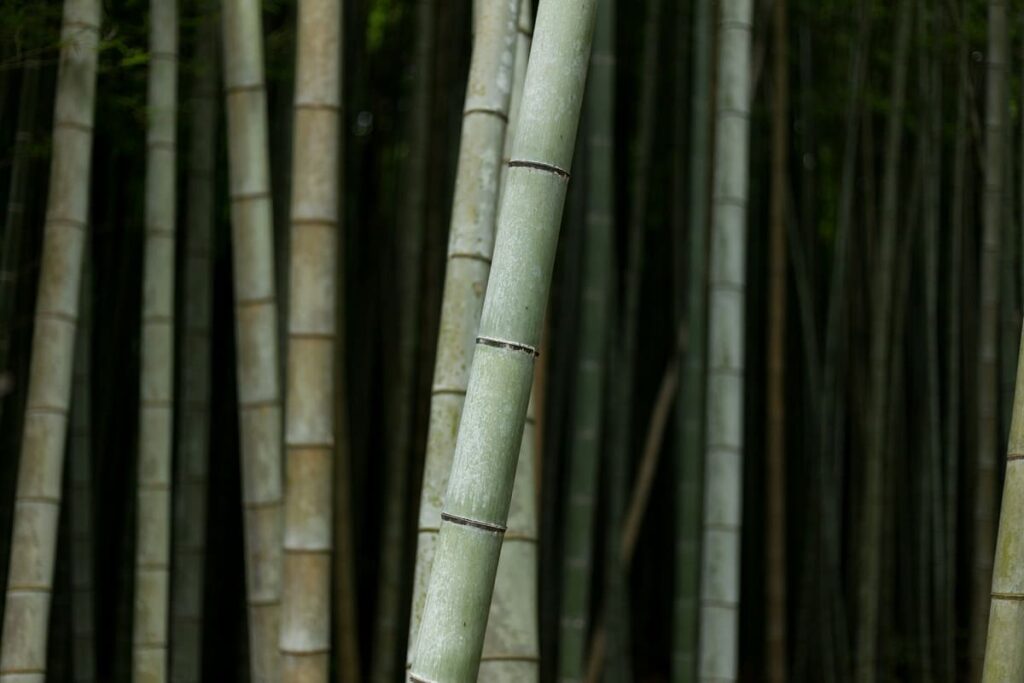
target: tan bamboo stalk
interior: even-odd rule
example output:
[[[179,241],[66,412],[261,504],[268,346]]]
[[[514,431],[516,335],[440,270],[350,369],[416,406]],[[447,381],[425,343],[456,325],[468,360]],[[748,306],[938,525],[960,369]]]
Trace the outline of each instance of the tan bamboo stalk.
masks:
[[[706,442],[698,678],[703,681],[731,681],[737,678],[738,662],[743,440],[744,350],[744,317],[749,137],[752,0],[722,0],[719,26],[719,51],[715,114],[714,157],[709,275]]]
[[[535,471],[536,433],[536,385],[532,393],[523,433],[509,513],[508,528],[504,536],[485,635],[478,681],[491,683],[514,682],[530,683],[539,680],[538,596],[537,575],[538,563]],[[514,69],[508,123],[505,140],[499,194],[504,193],[512,140],[514,136],[531,42],[532,10],[529,0],[519,0]]]
[[[41,683],[45,680],[47,628],[51,600],[59,512],[80,285],[88,213],[97,52],[101,12],[99,0],[66,0],[63,9],[60,58],[57,76],[49,186],[35,318],[24,429],[22,439],[0,651],[0,680],[4,683]]]
[[[785,0],[776,0],[773,6],[772,157],[770,250],[767,396],[766,515],[767,679],[773,683],[783,683],[787,680],[786,585],[786,515],[785,394],[786,258],[786,218],[788,191],[788,98],[787,5]]]
[[[334,405],[334,346],[336,337],[338,236],[339,141],[341,89],[341,2],[337,0],[299,0],[298,11],[293,145],[287,387],[286,404],[286,492],[284,514],[284,546],[280,636],[282,680],[288,683],[327,683],[330,655],[330,598],[332,542],[333,456],[335,444]]]
[[[173,414],[175,247],[176,220],[175,213],[178,16],[176,0],[150,0],[150,60],[147,103],[148,116],[146,174],[140,393],[139,402],[139,439],[133,642],[133,680],[137,683],[161,683],[167,679],[170,542],[170,511]]]
[[[72,677],[74,683],[92,683],[96,675],[96,665],[94,609],[94,570],[91,423],[92,419],[91,390],[91,321],[92,289],[90,259],[87,253],[83,267],[78,335],[76,342],[72,390],[71,435],[69,447],[70,507]]]
[[[973,520],[974,540],[972,555],[970,614],[970,682],[981,680],[985,654],[985,641],[992,576],[997,485],[998,366],[999,256],[1003,198],[1004,168],[1003,157],[1006,99],[1007,16],[1005,0],[988,0],[988,45],[986,91],[984,158],[983,226],[981,238],[978,335],[977,410],[977,441]]]
[[[1024,565],[1020,557],[1020,539],[1024,538],[1024,343],[1021,343],[1018,357],[1015,392],[1007,453],[1006,469],[991,592],[991,601],[982,682],[987,683],[999,683],[1024,680],[1024,649],[1020,646],[1024,635]]]
[[[229,158],[229,187],[231,211],[239,410],[251,675],[256,683],[280,682],[279,609],[281,583],[282,515],[281,417],[271,195],[270,190],[266,94],[264,77],[261,5],[257,0],[224,0],[222,7],[224,62]]]
[[[174,497],[174,524],[171,621],[171,680],[175,683],[197,683],[201,678],[203,627],[203,596],[207,517],[206,512],[210,427],[211,319],[212,295],[212,242],[215,181],[215,152],[217,117],[217,23],[212,13],[200,18],[195,57],[196,76],[190,105],[191,116],[184,256],[184,297],[179,409],[177,415],[177,456]]]
[[[433,380],[425,466],[421,496],[407,663],[414,653],[441,520],[441,510],[448,481],[490,267],[494,239],[501,161],[511,93],[519,0],[494,0],[480,5],[465,103],[450,231],[437,352]]]

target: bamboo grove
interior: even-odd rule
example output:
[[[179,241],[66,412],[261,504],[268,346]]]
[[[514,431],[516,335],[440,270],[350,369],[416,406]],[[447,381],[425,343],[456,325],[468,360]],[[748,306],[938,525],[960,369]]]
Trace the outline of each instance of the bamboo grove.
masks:
[[[429,683],[577,682],[1024,683],[1024,3],[1004,0],[151,0],[0,2],[0,679],[0,683],[88,682]]]

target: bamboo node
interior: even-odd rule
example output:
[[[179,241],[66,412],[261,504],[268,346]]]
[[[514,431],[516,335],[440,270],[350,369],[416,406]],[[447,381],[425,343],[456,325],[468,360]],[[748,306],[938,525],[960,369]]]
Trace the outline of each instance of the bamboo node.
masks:
[[[537,170],[545,171],[567,179],[570,179],[570,173],[566,170],[560,168],[552,164],[537,161],[517,160],[512,160],[508,162],[509,168],[521,167],[522,168],[531,168]]]
[[[539,351],[534,347],[528,344],[495,338],[481,335],[476,338],[476,343],[519,352],[528,353],[535,358],[540,356]]]
[[[505,526],[468,518],[456,515],[446,512],[441,512],[441,520],[459,525],[476,528],[491,533],[500,535],[505,533],[506,529]]]

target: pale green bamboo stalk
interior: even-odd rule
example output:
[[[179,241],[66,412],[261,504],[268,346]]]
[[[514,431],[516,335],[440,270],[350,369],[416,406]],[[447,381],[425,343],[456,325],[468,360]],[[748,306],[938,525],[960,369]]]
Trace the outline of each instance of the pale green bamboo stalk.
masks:
[[[1019,544],[1024,535],[1024,337],[1022,337],[1017,367],[1016,385],[1007,453],[1006,469],[991,591],[991,601],[982,679],[985,683],[1002,683],[1024,679],[1024,648],[1020,647],[1024,639],[1024,563],[1021,562]]]
[[[178,19],[176,0],[150,0],[150,45],[147,106],[148,117],[145,196],[143,285],[139,411],[138,471],[132,676],[135,683],[159,683],[167,680],[167,668],[171,515],[171,474],[173,427],[174,315],[176,221],[175,213]]]
[[[282,680],[286,683],[327,683],[329,671],[331,642],[330,623],[333,476],[335,387],[334,348],[336,338],[339,207],[341,69],[342,49],[341,22],[342,3],[338,0],[300,0],[298,7],[291,211],[288,361],[285,435],[287,448],[283,570],[280,637]]]
[[[586,98],[587,114],[587,207],[584,230],[580,301],[580,342],[575,365],[573,426],[566,474],[568,481],[564,518],[558,677],[560,681],[582,681],[584,676],[589,616],[595,516],[601,448],[609,316],[610,281],[615,209],[613,182],[614,175],[615,43],[614,0],[598,0],[597,15]]]
[[[587,71],[596,7],[594,0],[573,3],[544,2],[540,6],[501,211],[493,267],[476,344],[468,389],[437,542],[437,549],[409,680],[472,683],[477,677],[484,633],[509,507],[541,331]]]
[[[91,361],[92,329],[91,325],[92,287],[91,259],[87,248],[83,267],[78,335],[76,340],[72,388],[71,436],[69,445],[70,509],[72,678],[75,683],[92,683],[96,676],[96,655],[94,611],[94,548],[92,486],[92,447]]]
[[[709,179],[710,175],[711,91],[713,16],[711,0],[694,0],[692,20],[692,51],[689,145],[687,272],[685,303],[681,302],[689,342],[685,357],[680,366],[680,397],[676,404],[677,447],[675,465],[676,521],[675,564],[672,627],[672,683],[694,683],[697,679],[697,650],[698,646],[701,526],[704,444],[707,337],[707,259]]]
[[[280,682],[279,625],[282,537],[282,447],[277,318],[273,245],[272,204],[270,189],[266,93],[264,77],[261,5],[257,0],[223,0],[223,62],[227,117],[237,357],[237,372],[241,451],[242,487],[245,532],[246,572],[251,676],[256,683]]]
[[[889,416],[894,279],[896,275],[897,210],[900,188],[899,173],[913,0],[903,0],[898,4],[891,99],[887,122],[878,251],[873,269],[876,286],[872,293],[869,390],[871,397],[867,424],[861,528],[858,545],[856,680],[860,683],[872,683],[878,673],[879,608],[882,583],[883,511],[885,464],[888,440],[891,433]]]
[[[211,333],[213,262],[212,256],[215,189],[215,150],[217,130],[217,19],[211,13],[200,17],[195,57],[196,75],[190,105],[191,110],[186,219],[185,224],[182,342],[179,407],[177,417],[177,458],[175,478],[172,583],[170,678],[175,683],[198,683],[201,679],[203,628],[204,565],[206,552],[207,490],[210,435]]]
[[[0,683],[41,683],[45,680],[47,628],[51,600],[73,360],[88,212],[97,55],[101,10],[98,0],[66,0],[63,9],[60,59],[57,76],[49,188],[36,307],[24,429],[22,439],[0,652]]]
[[[493,249],[502,153],[512,86],[519,0],[492,0],[480,5],[465,102],[449,240],[444,289],[431,399],[426,458],[421,494],[407,661],[412,663],[441,523],[441,511],[455,448],[455,439],[462,412]]]
[[[999,262],[1004,172],[1003,155],[1006,100],[1006,81],[1007,33],[1005,0],[988,0],[988,45],[986,91],[984,157],[983,223],[980,262],[980,297],[978,327],[977,418],[973,523],[973,545],[971,567],[970,618],[970,681],[981,681],[985,652],[985,637],[989,606],[993,564],[997,470],[996,460],[998,419],[998,358]]]
[[[538,533],[535,475],[536,405],[535,390],[531,396],[521,443],[506,532],[503,541],[485,634],[478,679],[479,683],[535,683],[539,678],[538,591],[537,581],[538,559],[537,545]],[[519,0],[515,60],[508,123],[506,131],[499,195],[503,197],[511,147],[521,102],[532,32],[532,10],[529,0]]]
[[[744,319],[749,136],[752,1],[748,0],[722,0],[719,28],[719,52],[716,96],[709,274],[709,298],[706,425],[703,540],[700,604],[700,623],[698,676],[701,681],[735,681],[738,667],[738,636],[743,442],[744,350]]]

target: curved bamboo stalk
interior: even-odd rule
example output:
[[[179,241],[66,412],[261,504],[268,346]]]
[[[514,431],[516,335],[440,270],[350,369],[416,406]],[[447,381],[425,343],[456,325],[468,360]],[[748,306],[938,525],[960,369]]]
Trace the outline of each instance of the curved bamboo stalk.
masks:
[[[706,425],[703,542],[700,600],[700,626],[698,675],[701,680],[729,681],[737,679],[738,647],[739,584],[742,493],[744,363],[744,319],[749,136],[752,0],[723,0],[719,25],[720,49],[716,98],[711,226],[712,235],[709,262],[709,298]]]
[[[175,212],[178,18],[176,0],[150,0],[150,62],[147,103],[149,120],[147,139],[141,351],[141,368],[139,406],[139,447],[133,635],[133,680],[142,683],[156,683],[167,680],[167,666],[171,520],[171,476],[173,417],[175,250],[176,236]]]
[[[580,341],[574,379],[574,422],[567,468],[568,485],[564,523],[558,671],[560,681],[581,681],[584,674],[596,503],[606,374],[610,285],[615,213],[613,185],[614,171],[615,29],[613,0],[598,0],[597,17],[587,94],[588,151],[586,180],[588,191],[580,300]]]
[[[49,188],[24,427],[22,440],[0,651],[0,680],[4,683],[42,683],[45,679],[47,632],[56,549],[56,539],[71,387],[73,353],[80,297],[80,285],[88,215],[97,54],[101,12],[99,0],[65,0],[63,11],[60,60],[57,78]]]
[[[93,527],[94,511],[92,499],[92,405],[91,401],[92,291],[91,257],[88,247],[83,266],[78,336],[76,341],[72,391],[71,434],[69,449],[69,496],[70,510],[72,679],[76,683],[92,683],[96,676],[96,667],[94,571],[94,538]]]
[[[535,464],[536,430],[536,402],[537,388],[535,384],[530,400],[521,443],[506,532],[503,541],[484,639],[478,681],[491,683],[514,682],[530,683],[539,680],[538,588],[537,584],[538,556],[538,525],[536,506]],[[515,64],[504,150],[499,193],[503,196],[518,113],[520,108],[532,33],[532,10],[529,0],[520,0],[517,27]]]
[[[271,195],[269,171],[266,92],[264,79],[261,4],[255,0],[224,0],[223,9],[224,84],[226,95],[233,256],[238,389],[246,559],[246,572],[251,672],[255,683],[276,683],[280,682],[279,613],[281,582],[282,516],[281,417]]]
[[[1024,564],[1020,559],[1020,541],[1024,536],[1024,337],[1022,337],[1017,367],[1016,386],[1007,454],[1006,470],[991,590],[991,603],[982,678],[983,683],[998,683],[1024,679],[1024,649],[1020,645],[1024,636]]]
[[[201,679],[203,628],[203,596],[207,517],[206,513],[210,426],[212,264],[215,176],[217,57],[216,17],[208,13],[201,18],[196,47],[196,80],[191,99],[190,145],[189,149],[183,293],[184,297],[179,411],[177,417],[177,458],[175,484],[174,543],[171,616],[171,680],[177,683],[198,683]]]
[[[472,683],[477,677],[485,626],[507,518],[541,330],[585,82],[596,8],[594,0],[575,3],[541,3],[529,64],[497,236],[493,269],[480,325],[454,460],[448,485],[434,563],[409,680]]]
[[[441,522],[441,511],[455,448],[455,440],[463,407],[493,250],[501,160],[511,93],[519,0],[500,0],[480,5],[465,103],[449,241],[445,280],[431,400],[425,467],[421,494],[407,661],[411,663],[415,650]]]
[[[988,618],[993,561],[997,475],[996,461],[998,418],[998,360],[999,262],[1004,176],[1003,149],[1004,143],[1007,40],[1006,0],[988,0],[988,43],[984,159],[983,226],[980,262],[980,298],[978,328],[977,417],[977,442],[973,521],[974,540],[971,565],[970,624],[970,681],[981,681],[985,653],[985,637]]]
[[[702,498],[707,327],[707,256],[709,181],[711,166],[709,141],[712,128],[711,93],[713,17],[711,0],[694,0],[692,24],[693,47],[691,71],[692,94],[690,102],[687,265],[686,298],[679,303],[690,340],[685,358],[680,365],[680,393],[676,414],[677,445],[675,463],[675,477],[677,540],[675,546],[675,581],[672,616],[672,683],[694,683],[697,679],[697,654],[699,626],[700,543]]]
[[[300,0],[299,5],[295,91],[288,342],[288,372],[286,406],[287,483],[284,512],[284,542],[280,640],[282,682],[327,683],[330,659],[330,600],[332,537],[332,474],[335,439],[334,411],[335,397],[334,347],[336,335],[339,212],[338,207],[339,141],[341,89],[341,3],[337,0]]]

